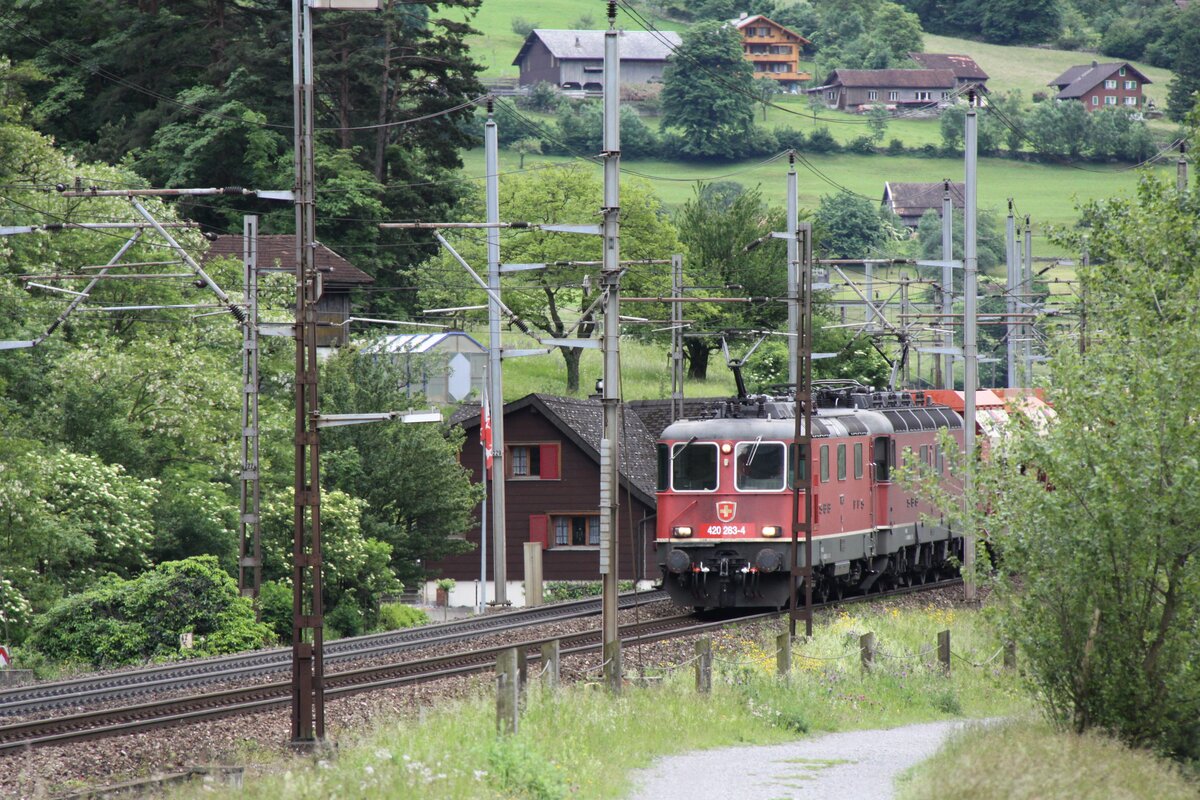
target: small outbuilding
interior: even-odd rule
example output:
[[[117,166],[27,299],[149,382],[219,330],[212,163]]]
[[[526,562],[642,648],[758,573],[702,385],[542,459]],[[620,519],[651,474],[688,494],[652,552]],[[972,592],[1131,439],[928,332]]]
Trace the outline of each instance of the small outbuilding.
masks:
[[[526,87],[545,81],[565,90],[603,91],[604,30],[568,30],[534,29],[526,38],[513,62],[520,70],[519,84]],[[681,43],[680,34],[673,32],[620,31],[620,76],[622,84],[639,84],[660,83],[668,58]]]
[[[894,182],[885,182],[883,195],[881,203],[901,220],[904,225],[915,230],[918,226],[921,218],[928,210],[935,210],[940,216],[942,209],[946,182],[924,183]],[[960,211],[964,206],[965,185],[960,182],[949,182],[952,207]]]

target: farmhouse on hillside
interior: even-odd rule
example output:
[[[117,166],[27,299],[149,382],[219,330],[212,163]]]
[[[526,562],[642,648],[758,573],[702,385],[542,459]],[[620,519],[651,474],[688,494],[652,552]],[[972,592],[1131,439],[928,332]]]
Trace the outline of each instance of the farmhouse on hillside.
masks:
[[[519,84],[526,87],[545,81],[563,90],[579,90],[599,92],[603,90],[604,30],[562,30],[536,29],[529,33],[512,63],[520,68]],[[681,42],[679,34],[672,32],[620,31],[620,74],[622,84],[660,83],[667,59]]]
[[[952,69],[898,69],[864,70],[835,69],[820,86],[808,89],[807,93],[821,96],[829,108],[853,112],[864,111],[875,105],[882,105],[890,110],[927,108],[932,114],[949,102],[958,85],[957,77]]]
[[[349,263],[346,259],[323,244],[317,243],[315,250],[315,262],[323,289],[317,307],[317,344],[322,348],[346,345],[348,338],[347,321],[351,315],[351,290],[374,283],[374,278]],[[294,234],[258,235],[257,240],[257,261],[259,273],[283,271],[294,274],[296,267],[296,242]],[[241,235],[221,235],[213,241],[202,259],[202,265],[220,258],[234,258],[242,261],[245,238]]]
[[[1117,107],[1140,111],[1146,105],[1142,86],[1153,82],[1128,62],[1099,63],[1094,61],[1089,65],[1073,66],[1046,85],[1058,88],[1054,100],[1075,100],[1083,102],[1087,110],[1094,111],[1106,107],[1110,108]]]
[[[934,210],[941,216],[946,182],[927,183],[895,182],[885,182],[881,204],[899,218],[904,225],[915,230],[918,226],[921,218],[927,211]],[[953,208],[961,210],[964,206],[965,184],[960,182],[949,182],[950,195]]]
[[[811,43],[805,37],[762,15],[748,15],[743,13],[740,18],[729,22],[742,34],[744,58],[753,64],[756,77],[766,77],[777,81],[782,90],[788,92],[798,92],[800,83],[811,79],[811,74],[800,71],[798,62],[804,46]]]
[[[986,82],[990,77],[972,58],[966,55],[955,54],[909,53],[909,57],[921,67],[925,69],[949,69],[954,72],[960,93],[967,88],[973,88],[986,93]]]

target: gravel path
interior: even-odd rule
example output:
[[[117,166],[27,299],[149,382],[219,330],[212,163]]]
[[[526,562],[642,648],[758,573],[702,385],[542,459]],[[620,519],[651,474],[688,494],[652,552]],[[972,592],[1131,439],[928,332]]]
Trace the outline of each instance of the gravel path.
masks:
[[[764,800],[844,797],[880,800],[893,797],[893,782],[899,773],[934,754],[950,733],[966,725],[960,720],[906,726],[887,730],[869,730],[830,734],[781,745],[731,747],[667,757],[632,775],[636,789],[630,800],[661,800],[665,798],[685,798],[689,800],[741,800],[755,797]]]

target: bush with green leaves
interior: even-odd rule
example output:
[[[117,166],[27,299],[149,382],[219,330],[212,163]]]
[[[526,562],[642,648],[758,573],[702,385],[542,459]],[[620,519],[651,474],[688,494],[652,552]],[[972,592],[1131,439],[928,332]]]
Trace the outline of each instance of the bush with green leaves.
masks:
[[[243,651],[271,644],[274,638],[268,625],[256,622],[250,600],[240,596],[234,580],[220,568],[214,556],[199,556],[175,562],[166,562],[129,581],[114,576],[83,593],[67,597],[37,618],[27,644],[47,657],[60,661],[107,667],[182,656],[204,656]],[[181,651],[180,635],[193,634],[193,648]]]
[[[402,603],[385,603],[380,607],[377,626],[379,630],[396,630],[424,625],[430,622],[428,614],[422,609]]]
[[[543,597],[546,602],[557,602],[581,599],[598,596],[602,593],[602,585],[600,581],[549,581],[543,585]],[[632,591],[634,587],[633,581],[621,581],[618,586],[620,591]]]

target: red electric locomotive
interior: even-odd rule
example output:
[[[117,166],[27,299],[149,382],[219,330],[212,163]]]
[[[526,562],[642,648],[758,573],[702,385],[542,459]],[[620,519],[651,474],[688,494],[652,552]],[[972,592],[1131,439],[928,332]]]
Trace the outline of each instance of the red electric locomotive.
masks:
[[[752,397],[720,402],[710,418],[678,420],[663,431],[658,444],[658,493],[656,552],[665,588],[677,603],[697,607],[784,607],[789,601],[788,562],[792,516],[791,489],[793,469],[811,469],[816,509],[813,528],[814,595],[828,600],[880,586],[917,584],[952,570],[950,557],[961,558],[962,540],[946,519],[895,481],[897,463],[921,465],[939,475],[946,473],[938,432],[947,428],[961,447],[963,419],[947,406],[930,403],[922,392],[878,392],[846,382],[817,386],[814,395],[811,454],[804,458],[794,441],[795,405],[794,398]],[[803,546],[796,562],[804,566]]]

